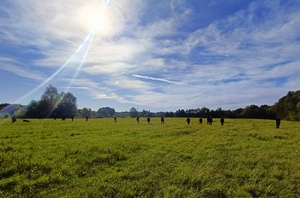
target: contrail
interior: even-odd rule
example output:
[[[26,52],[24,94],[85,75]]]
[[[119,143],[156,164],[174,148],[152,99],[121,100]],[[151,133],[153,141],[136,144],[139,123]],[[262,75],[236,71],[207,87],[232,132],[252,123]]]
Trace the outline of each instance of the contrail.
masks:
[[[149,76],[144,76],[136,74],[131,75],[132,77],[145,79],[164,82],[171,84],[180,85],[192,87],[196,87],[195,85],[189,84],[186,83],[173,81],[161,78],[157,78]]]
[[[138,78],[140,78],[152,80],[164,82],[172,84],[178,84],[183,85],[183,83],[180,83],[176,82],[161,78],[157,78],[149,76],[144,76],[136,74],[134,74],[131,76]]]

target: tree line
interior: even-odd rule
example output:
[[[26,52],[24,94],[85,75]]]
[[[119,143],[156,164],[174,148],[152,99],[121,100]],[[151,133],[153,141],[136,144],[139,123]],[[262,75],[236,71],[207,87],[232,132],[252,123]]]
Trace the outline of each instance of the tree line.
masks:
[[[68,92],[67,93],[63,92],[59,93],[57,89],[53,86],[49,84],[42,95],[40,100],[32,100],[28,105],[14,104],[11,105],[7,103],[0,104],[0,117],[9,117],[9,114],[15,113],[17,117],[22,118],[52,118],[73,117],[71,116],[80,117],[84,117],[87,115],[90,117],[112,117],[115,113],[115,109],[108,107],[103,107],[98,109],[98,111],[93,111],[89,108],[77,109],[77,99],[72,93]]]
[[[24,108],[23,117],[34,118],[60,117],[69,117],[73,115],[74,115],[75,111],[77,108],[77,99],[73,94],[69,92],[65,93],[65,92],[58,93],[58,89],[51,85],[49,85],[44,92],[39,101],[33,100]]]
[[[209,116],[216,117],[239,118],[246,118],[269,119],[275,119],[276,116],[283,120],[296,121],[300,121],[300,90],[296,91],[289,91],[286,96],[284,96],[278,100],[275,104],[271,106],[267,105],[263,105],[259,106],[253,104],[245,107],[246,108],[239,108],[235,110],[223,110],[220,108],[214,110],[204,107],[197,109],[192,109],[188,110],[180,109],[175,112],[166,112],[165,117],[188,117],[186,116],[194,117],[205,117]]]
[[[70,117],[73,115],[76,117],[85,117],[85,116],[102,118],[116,116],[145,117],[152,116],[162,117],[160,116],[169,117],[206,117],[210,116],[215,117],[238,118],[248,118],[269,119],[273,119],[277,116],[283,120],[300,121],[300,90],[296,91],[289,91],[286,96],[284,96],[277,101],[273,106],[265,105],[258,106],[253,104],[245,107],[246,108],[240,108],[233,110],[224,110],[220,107],[215,110],[204,107],[201,108],[184,110],[185,109],[179,109],[174,112],[158,112],[154,113],[145,110],[139,111],[133,107],[127,112],[117,113],[114,108],[108,107],[102,107],[95,111],[89,108],[77,109],[77,99],[71,92],[63,93],[65,92],[58,93],[57,89],[53,86],[49,84],[41,97],[40,101],[32,100],[27,106],[15,104],[11,105],[7,103],[0,104],[0,117],[5,116],[9,116],[10,113],[17,112],[17,117],[32,118],[66,117]]]
[[[293,91],[289,91],[286,96],[279,99],[274,105],[270,106],[265,104],[265,105],[258,106],[253,104],[249,105],[244,108],[240,108],[233,110],[224,110],[220,107],[215,110],[204,107],[196,109],[189,109],[187,110],[183,109],[179,109],[176,111],[152,113],[149,111],[144,110],[139,112],[136,108],[132,107],[128,113],[130,117],[146,117],[150,116],[162,117],[160,116],[169,117],[208,117],[210,116],[215,117],[238,118],[246,118],[269,119],[275,119],[277,115],[281,119],[293,121],[300,121],[300,90],[295,92]]]

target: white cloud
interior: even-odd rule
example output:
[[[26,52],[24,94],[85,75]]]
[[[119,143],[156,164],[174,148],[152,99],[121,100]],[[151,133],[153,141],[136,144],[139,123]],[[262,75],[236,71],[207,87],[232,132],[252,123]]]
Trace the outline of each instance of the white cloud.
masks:
[[[76,87],[76,86],[81,87],[85,87],[91,89],[98,89],[100,85],[100,83],[98,83],[94,82],[89,79],[74,79],[62,78],[61,81],[68,82],[72,82],[72,85]]]
[[[28,66],[23,64],[23,65],[17,61],[11,58],[1,57],[0,58],[0,69],[2,69],[13,73],[19,76],[32,79],[39,81],[43,81],[45,79],[45,75],[41,72],[34,70],[33,70]]]
[[[111,1],[105,12],[106,27],[102,31],[96,32],[85,61],[75,79],[70,79],[70,74],[75,72],[84,53],[68,68],[69,73],[63,73],[59,80],[70,83],[69,89],[80,89],[96,99],[110,99],[120,102],[160,108],[193,108],[203,106],[230,108],[234,106],[266,101],[266,103],[275,100],[289,89],[297,88],[299,69],[299,51],[300,13],[297,9],[291,10],[286,6],[279,6],[278,1],[267,1],[261,2],[255,1],[246,9],[191,32],[181,29],[187,18],[197,14],[184,6],[186,2],[181,0],[163,1],[157,5],[169,5],[161,9],[167,12],[160,15],[150,15],[148,2],[136,0]],[[34,0],[16,2],[10,1],[11,6],[0,8],[9,17],[0,17],[0,43],[9,43],[13,46],[24,47],[24,54],[40,55],[31,60],[32,65],[20,63],[17,58],[0,58],[0,67],[15,74],[40,81],[44,80],[44,75],[49,76],[59,68],[65,64],[83,42],[90,30],[88,22],[89,14],[101,8],[98,0],[84,1],[85,0],[63,1],[56,0],[45,2]],[[263,6],[268,7],[268,12],[257,21],[256,11]],[[286,78],[286,82],[279,86],[277,81],[267,81],[273,78]],[[209,6],[217,4],[222,1],[213,1]]]

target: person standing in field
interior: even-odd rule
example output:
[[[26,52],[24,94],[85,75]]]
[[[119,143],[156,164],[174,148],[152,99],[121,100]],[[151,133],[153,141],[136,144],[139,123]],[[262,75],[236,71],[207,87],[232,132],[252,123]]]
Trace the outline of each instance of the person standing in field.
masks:
[[[199,119],[199,123],[202,124],[202,120],[203,121],[201,116]]]
[[[147,121],[149,125],[150,122],[150,117],[147,117]]]
[[[16,122],[16,117],[13,111],[11,114],[12,123]]]
[[[211,125],[212,125],[213,120],[212,117],[213,116],[209,116],[208,120],[208,124]]]
[[[164,117],[161,117],[161,124],[164,124]]]
[[[136,119],[137,123],[139,123],[139,115]]]
[[[186,121],[189,126],[190,122],[190,118],[189,116],[186,120]]]
[[[86,123],[88,120],[88,115],[86,115]]]
[[[221,117],[220,121],[222,126],[223,126],[224,122],[224,117]]]
[[[279,128],[280,127],[280,123],[281,121],[279,117],[276,117],[276,128]]]
[[[72,121],[74,120],[74,115],[73,113],[71,117]]]
[[[116,124],[117,120],[117,117],[114,117],[114,121]]]

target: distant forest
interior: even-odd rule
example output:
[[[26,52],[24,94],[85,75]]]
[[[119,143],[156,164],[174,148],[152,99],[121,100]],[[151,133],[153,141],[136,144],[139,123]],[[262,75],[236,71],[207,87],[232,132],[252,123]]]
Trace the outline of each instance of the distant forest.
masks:
[[[277,115],[280,119],[294,121],[300,121],[300,90],[296,91],[289,91],[286,96],[284,96],[277,101],[273,106],[263,105],[259,106],[252,104],[244,108],[240,108],[233,110],[224,110],[220,107],[215,110],[210,109],[206,107],[184,110],[186,109],[179,109],[174,112],[158,112],[154,113],[149,111],[144,110],[139,112],[133,107],[127,112],[115,112],[114,108],[108,107],[102,107],[95,111],[94,111],[89,108],[77,109],[77,98],[71,93],[58,93],[57,89],[51,85],[49,85],[39,101],[32,100],[28,105],[14,104],[7,104],[9,103],[0,104],[0,117],[9,117],[13,115],[19,118],[58,118],[65,117],[65,118],[73,116],[78,117],[85,117],[85,116],[102,118],[107,117],[112,117],[117,116],[124,117],[128,116],[133,117],[144,117],[149,116],[156,117],[160,116],[169,117],[202,117],[204,118],[210,116],[214,117],[239,118],[275,119]]]
[[[278,100],[275,104],[271,106],[267,105],[263,105],[259,106],[253,104],[245,107],[246,108],[239,108],[235,110],[223,110],[219,108],[215,110],[211,110],[205,107],[201,108],[199,112],[191,114],[190,112],[195,112],[195,110],[178,110],[174,113],[170,112],[166,112],[166,117],[172,115],[176,117],[184,117],[188,116],[193,117],[207,117],[207,115],[214,117],[221,117],[223,116],[229,118],[247,118],[270,119],[275,119],[277,115],[280,119],[292,121],[300,121],[300,90],[295,92],[293,91],[289,91],[286,96],[284,96]]]

